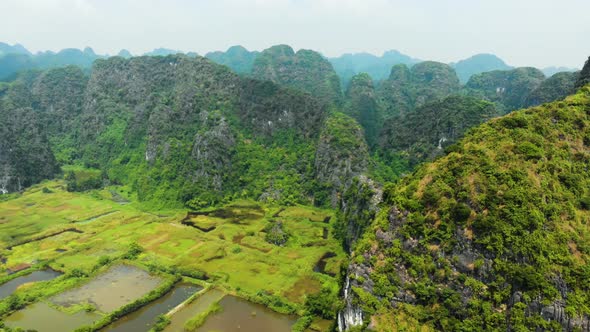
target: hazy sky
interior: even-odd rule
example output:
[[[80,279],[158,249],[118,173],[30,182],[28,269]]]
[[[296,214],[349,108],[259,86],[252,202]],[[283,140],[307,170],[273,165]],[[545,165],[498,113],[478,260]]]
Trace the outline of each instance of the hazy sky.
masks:
[[[124,47],[136,55],[158,47],[205,53],[212,50],[224,50],[230,45],[241,44],[247,48],[260,50],[279,43],[291,44],[295,49],[306,48],[317,50],[328,56],[335,56],[343,53],[364,51],[379,54],[386,50],[395,49],[419,59],[451,62],[478,53],[495,53],[508,63],[516,66],[531,65],[541,67],[553,65],[580,67],[590,54],[590,0],[192,0],[0,0],[0,41],[22,44],[32,51],[91,46],[96,52],[114,54]]]

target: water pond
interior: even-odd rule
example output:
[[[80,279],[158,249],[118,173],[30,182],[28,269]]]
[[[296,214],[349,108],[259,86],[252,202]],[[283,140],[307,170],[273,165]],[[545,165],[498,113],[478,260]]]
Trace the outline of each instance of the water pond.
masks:
[[[61,275],[63,273],[55,271],[51,269],[42,270],[34,271],[31,273],[11,280],[1,285],[0,286],[0,300],[10,295],[20,286],[24,284],[32,282],[45,281],[51,280]]]
[[[89,303],[95,305],[98,310],[105,313],[111,312],[120,307],[138,299],[157,287],[163,280],[159,277],[150,275],[148,272],[134,266],[122,264],[112,267],[106,272],[96,277],[89,282],[79,287],[66,291],[55,296],[51,300],[53,303],[60,306],[67,307],[82,303]]]
[[[122,332],[137,331],[147,331],[154,325],[157,316],[168,312],[186,300],[196,292],[203,288],[190,284],[180,284],[161,298],[152,302],[138,310],[118,320],[105,328],[103,331],[118,331]]]
[[[291,327],[298,319],[294,316],[284,315],[277,313],[262,305],[253,303],[240,298],[228,295],[223,298],[219,303],[223,309],[221,312],[214,314],[207,318],[205,322],[201,327],[197,329],[197,332],[217,331],[222,332],[291,332]]]
[[[331,252],[326,252],[320,259],[316,264],[314,267],[313,271],[329,275],[333,277],[337,274],[332,271],[327,271],[326,268],[329,259],[337,256],[335,253]]]
[[[164,331],[167,332],[174,332],[183,331],[185,322],[200,313],[205,311],[214,303],[220,300],[226,293],[216,289],[212,289],[202,294],[188,305],[187,305],[175,313],[170,317],[171,321],[170,325],[167,326]]]
[[[72,314],[67,314],[51,307],[47,303],[41,302],[30,305],[22,310],[14,313],[4,320],[6,325],[13,328],[19,327],[28,330],[36,330],[42,332],[60,332],[71,331],[83,325],[88,325],[101,318],[101,314],[82,311]]]

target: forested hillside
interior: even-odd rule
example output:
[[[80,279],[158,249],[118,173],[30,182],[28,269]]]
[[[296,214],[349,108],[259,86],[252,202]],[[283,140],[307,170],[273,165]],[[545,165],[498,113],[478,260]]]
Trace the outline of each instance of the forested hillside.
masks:
[[[452,65],[456,71],[461,83],[464,84],[474,75],[495,70],[508,70],[513,68],[508,66],[503,60],[492,54],[478,54],[458,62]]]
[[[585,87],[576,94],[561,101],[515,112],[507,116],[490,121],[469,132],[459,143],[448,148],[449,154],[432,163],[424,164],[397,185],[386,188],[382,208],[367,232],[354,248],[349,273],[354,300],[347,302],[349,306],[363,308],[364,322],[379,331],[394,331],[401,321],[436,330],[584,330],[588,328],[590,312],[589,284],[590,238],[586,225],[590,219],[590,177],[587,170],[590,160],[590,87]]]
[[[413,166],[443,154],[444,150],[462,137],[467,130],[482,123],[500,115],[492,103],[465,96],[455,95],[441,100],[432,102],[420,107],[404,116],[397,116],[389,119],[383,124],[383,128],[379,138],[379,150],[388,160],[397,154],[402,156]]]
[[[337,129],[325,121],[329,113],[325,103],[301,92],[282,88],[272,83],[241,78],[226,68],[201,57],[195,58],[179,55],[165,57],[139,57],[126,60],[119,57],[96,61],[89,78],[75,67],[25,73],[13,82],[4,86],[3,99],[3,113],[30,114],[32,126],[39,122],[44,124],[34,140],[46,154],[22,152],[23,157],[57,159],[62,165],[77,164],[103,170],[103,181],[130,186],[141,201],[150,201],[162,206],[183,205],[196,208],[239,197],[245,197],[278,202],[331,204],[327,197],[341,191],[340,184],[351,182],[348,178],[367,170],[368,156],[355,153],[355,159],[340,165],[339,155],[350,152],[347,145],[334,144],[333,140],[361,136],[358,144],[366,144],[356,124]],[[56,172],[38,172],[35,178],[22,182],[24,186],[52,176]],[[330,163],[334,157],[336,164],[327,169],[318,160]],[[322,174],[338,174],[340,166],[343,173],[330,178]],[[330,136],[329,140],[319,139],[322,132]],[[43,167],[55,168],[55,164],[45,163]],[[6,167],[5,177],[12,176]],[[12,165],[18,161],[9,158]],[[24,141],[27,137],[14,137]],[[18,189],[10,185],[10,191]]]
[[[381,83],[378,90],[378,97],[380,101],[384,106],[383,114],[385,118],[407,113],[412,111],[417,107],[421,106],[429,102],[432,102],[458,92],[460,88],[459,80],[453,68],[445,64],[431,61],[427,61],[414,65],[411,69],[404,65],[397,65],[392,68],[389,78]]]
[[[318,53],[311,50],[299,50],[296,54],[290,46],[286,45],[277,45],[261,52],[256,58],[253,64],[252,72],[252,76],[259,79],[271,81],[275,83],[307,92],[327,104],[338,105],[342,104],[342,96],[339,78],[329,62]]]

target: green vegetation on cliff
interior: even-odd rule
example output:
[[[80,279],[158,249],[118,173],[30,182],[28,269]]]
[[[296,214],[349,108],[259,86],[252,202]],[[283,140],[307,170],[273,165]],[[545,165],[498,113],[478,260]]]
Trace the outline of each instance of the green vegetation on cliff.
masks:
[[[520,111],[488,122],[472,130],[458,143],[450,147],[448,155],[423,166],[396,186],[388,187],[384,194],[384,205],[364,238],[356,245],[350,270],[355,271],[351,287],[367,315],[375,315],[374,321],[389,321],[386,317],[405,315],[437,330],[542,330],[582,329],[588,325],[590,312],[590,234],[586,228],[590,218],[590,177],[587,172],[590,161],[590,87],[585,87],[580,92],[562,101]]]
[[[488,100],[497,104],[497,106],[504,114],[514,110],[527,106],[527,99],[530,93],[537,89],[545,79],[544,75],[539,69],[526,67],[524,68],[518,68],[511,70],[498,70],[475,75],[470,78],[465,87],[466,93],[475,97]]]
[[[342,96],[339,79],[331,64],[320,54],[311,50],[299,50],[296,54],[291,47],[286,45],[276,45],[260,53],[254,62],[252,70],[252,76],[259,79],[271,81],[280,85],[297,89],[307,92],[314,96],[323,102],[330,105],[340,105],[342,101]]]
[[[59,167],[52,152],[45,134],[42,128],[42,123],[34,110],[30,108],[17,108],[8,110],[0,104],[0,194],[21,190],[46,178],[51,178],[59,173]]]
[[[364,128],[365,137],[369,147],[373,147],[376,143],[377,138],[382,124],[380,107],[377,98],[371,77],[366,72],[353,76],[346,92],[346,102],[344,106],[344,111],[349,115],[356,119],[359,124]]]
[[[383,114],[384,118],[388,118],[397,115],[413,111],[416,107],[441,99],[451,94],[457,93],[460,88],[459,80],[453,68],[445,64],[431,61],[426,61],[415,65],[410,69],[404,65],[397,65],[392,67],[390,75],[388,79],[380,83],[377,94],[380,102],[383,106]]]
[[[388,159],[397,154],[401,154],[413,166],[442,154],[446,147],[456,142],[469,129],[499,115],[492,103],[470,97],[454,95],[436,102],[432,102],[418,108],[414,111],[404,115],[391,118],[386,121],[380,136],[380,153]]]
[[[575,87],[579,89],[580,88],[590,83],[590,57],[589,57],[580,73],[576,82]]]
[[[30,116],[44,124],[37,137],[28,144],[44,145],[61,165],[75,165],[101,170],[101,177],[90,186],[75,183],[69,174],[73,190],[94,187],[102,182],[129,186],[139,200],[152,202],[155,207],[186,206],[195,209],[240,198],[249,198],[283,204],[305,203],[330,204],[328,197],[341,190],[340,186],[351,182],[345,177],[358,175],[367,169],[368,157],[362,129],[350,118],[352,132],[330,132],[332,136],[347,140],[359,136],[362,150],[321,140],[320,133],[330,124],[325,122],[329,112],[326,104],[304,92],[280,87],[274,83],[239,77],[228,69],[201,57],[192,58],[182,55],[163,57],[136,57],[129,59],[117,57],[97,61],[89,78],[76,66],[43,71],[24,72],[14,81],[2,86],[3,112],[21,114],[13,110],[21,108],[31,109]],[[355,154],[350,164],[344,164],[334,174],[344,173],[331,178],[322,163],[333,164],[341,161],[324,158],[338,158],[344,153]],[[39,176],[26,185],[51,177],[54,173],[38,172]],[[35,158],[27,155],[31,150],[20,153],[21,158]],[[55,163],[48,162],[41,166],[55,168]],[[0,175],[9,177],[8,171],[1,171]],[[37,152],[36,157],[47,159]],[[17,190],[12,185],[9,191]]]

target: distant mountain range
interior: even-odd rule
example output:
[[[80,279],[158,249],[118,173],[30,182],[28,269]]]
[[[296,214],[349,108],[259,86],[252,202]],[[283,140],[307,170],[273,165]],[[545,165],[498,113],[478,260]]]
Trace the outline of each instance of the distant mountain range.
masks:
[[[65,49],[58,52],[47,51],[34,54],[20,44],[11,45],[0,42],[0,80],[10,79],[19,71],[27,69],[44,69],[69,65],[75,65],[88,69],[96,59],[107,58],[111,56],[96,54],[89,46],[83,50],[72,48]],[[403,64],[409,67],[423,61],[395,50],[385,51],[381,56],[365,53],[344,54],[338,57],[326,58],[339,76],[342,88],[345,91],[353,75],[361,73],[368,73],[374,81],[380,81],[388,78],[394,65]],[[454,68],[461,83],[465,84],[473,75],[496,70],[508,70],[514,68],[495,55],[491,54],[478,54],[448,65]],[[255,60],[262,52],[250,51],[240,45],[230,47],[226,52],[221,51],[209,52],[204,56],[215,62],[229,67],[239,74],[250,75],[252,70]],[[151,56],[163,56],[181,53],[195,57],[197,53],[164,48],[157,48],[142,55]],[[553,66],[541,69],[545,76],[549,77],[559,72],[573,72],[579,69],[574,68]],[[129,58],[133,56],[128,50],[123,49],[116,55],[125,58]]]

